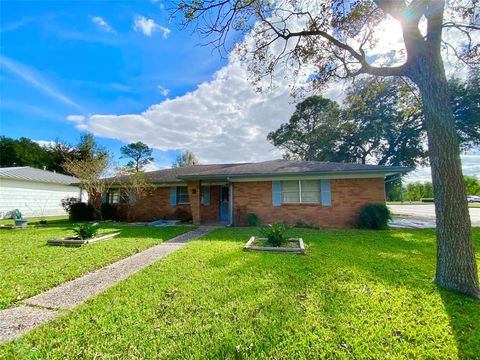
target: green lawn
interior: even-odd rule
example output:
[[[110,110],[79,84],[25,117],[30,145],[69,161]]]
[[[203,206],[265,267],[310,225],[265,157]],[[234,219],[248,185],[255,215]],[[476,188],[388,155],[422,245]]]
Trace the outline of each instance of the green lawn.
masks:
[[[434,232],[430,230],[359,231],[355,230],[294,230],[293,235],[304,237],[308,255],[302,255],[242,252],[242,247],[252,233],[253,229],[220,229],[188,244],[179,251],[139,272],[60,318],[37,329],[17,341],[5,345],[0,350],[0,358],[101,359],[212,358],[216,359],[257,358],[291,359],[296,358],[429,358],[433,359],[478,358],[480,351],[480,301],[440,290],[433,284],[435,249]],[[480,263],[480,229],[474,229],[478,259]]]
[[[69,236],[73,233],[67,229],[71,224],[60,225],[13,230],[0,230],[0,309],[5,308],[12,303],[39,293],[61,283],[75,278],[94,269],[99,268],[159,243],[164,240],[193,229],[188,227],[173,227],[157,228],[135,227],[115,227],[111,225],[101,225],[101,232],[110,232],[121,228],[122,234],[118,237],[113,239],[78,247],[70,247],[50,246],[45,243],[51,238]]]
[[[66,216],[52,216],[43,218],[45,220],[47,220],[47,224],[54,224],[67,223],[69,222],[68,217],[68,216],[64,215]],[[39,224],[40,220],[42,220],[43,219],[39,217],[33,217],[25,219],[28,220],[28,224],[31,225],[35,225]],[[14,225],[14,220],[12,219],[0,219],[0,225]]]

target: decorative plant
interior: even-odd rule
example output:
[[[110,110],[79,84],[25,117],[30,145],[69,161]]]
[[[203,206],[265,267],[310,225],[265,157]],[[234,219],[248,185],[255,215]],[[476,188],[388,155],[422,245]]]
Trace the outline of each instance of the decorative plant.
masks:
[[[289,229],[286,225],[282,223],[276,223],[274,224],[269,224],[261,228],[260,227],[260,231],[263,236],[267,238],[267,240],[271,245],[276,247],[280,246],[287,241],[287,237],[285,236],[285,232]]]
[[[98,228],[96,224],[90,224],[86,223],[84,224],[74,224],[74,227],[69,230],[71,230],[75,233],[76,237],[77,237],[83,240],[92,238],[97,234],[98,230]]]
[[[391,214],[388,208],[385,204],[367,204],[360,209],[358,220],[358,227],[362,228],[379,230],[377,229],[384,229],[388,227],[388,222],[391,218]]]
[[[258,216],[254,213],[249,213],[247,216],[247,222],[249,226],[256,226],[260,225],[260,220]]]

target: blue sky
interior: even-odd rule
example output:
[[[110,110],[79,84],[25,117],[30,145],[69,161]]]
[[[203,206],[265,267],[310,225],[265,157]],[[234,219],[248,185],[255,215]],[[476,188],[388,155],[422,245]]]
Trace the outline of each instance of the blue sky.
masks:
[[[268,133],[288,121],[298,100],[291,97],[292,73],[286,68],[280,68],[267,91],[257,93],[249,80],[249,71],[236,53],[232,52],[223,57],[210,46],[199,46],[206,41],[189,30],[182,30],[178,23],[171,22],[161,0],[126,2],[112,1],[0,1],[0,134],[15,138],[23,136],[40,141],[54,141],[58,139],[74,144],[82,132],[89,131],[95,135],[99,143],[108,148],[118,161],[120,147],[126,143],[142,141],[154,148],[155,164],[150,169],[169,166],[181,150],[192,150],[203,163],[217,163],[272,160],[283,155],[265,139]],[[400,49],[403,42],[400,26],[390,21],[380,35],[380,43],[372,52],[390,54],[390,49]],[[462,158],[464,173],[470,175],[480,174],[480,153],[473,152]],[[335,82],[322,95],[338,101],[343,98],[345,82]],[[410,174],[410,181],[430,179],[429,167]],[[457,71],[456,67],[446,62],[447,71]]]
[[[199,83],[210,80],[213,73],[225,65],[226,60],[207,47],[198,46],[200,39],[189,31],[180,31],[179,25],[169,22],[169,15],[160,2],[141,1],[133,2],[107,1],[96,2],[52,1],[1,1],[1,59],[0,68],[1,90],[1,134],[13,137],[25,136],[37,140],[54,140],[58,138],[73,144],[81,133],[74,122],[66,120],[69,115],[109,114],[114,115],[137,113],[168,98],[175,98],[195,89]],[[154,152],[158,163],[169,165],[177,151],[158,151]],[[99,142],[117,154],[121,141],[99,137]],[[149,31],[151,20],[155,25]]]

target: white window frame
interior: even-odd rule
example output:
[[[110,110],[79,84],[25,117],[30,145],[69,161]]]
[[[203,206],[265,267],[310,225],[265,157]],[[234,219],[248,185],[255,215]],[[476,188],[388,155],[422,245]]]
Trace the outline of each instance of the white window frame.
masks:
[[[176,192],[177,204],[181,205],[184,204],[190,204],[190,195],[188,191],[188,187],[183,187],[179,186],[178,188],[177,186]],[[181,200],[180,191],[182,190],[185,189],[188,197],[188,202],[182,202]]]
[[[281,185],[285,182],[294,182],[298,181],[299,202],[284,202],[283,199],[284,190],[283,192],[283,186],[281,186],[281,203],[284,204],[320,204],[322,203],[322,199],[321,188],[320,180],[312,180],[317,182],[318,186],[318,192],[320,196],[320,197],[319,201],[309,202],[304,202],[302,198],[302,181],[307,181],[305,180],[285,180],[281,181]]]

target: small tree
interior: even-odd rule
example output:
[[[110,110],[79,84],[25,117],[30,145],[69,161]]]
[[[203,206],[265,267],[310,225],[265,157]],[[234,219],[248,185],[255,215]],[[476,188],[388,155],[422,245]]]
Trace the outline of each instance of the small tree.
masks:
[[[86,190],[89,198],[89,203],[92,205],[96,219],[102,219],[101,212],[101,197],[107,185],[105,178],[109,165],[110,156],[101,156],[99,157],[80,159],[68,159],[64,162],[63,166],[67,172],[79,179],[80,185],[81,188]]]
[[[181,167],[185,167],[198,164],[199,163],[197,158],[196,157],[192,152],[187,150],[188,151],[183,151],[172,164],[172,167],[176,168]]]
[[[124,199],[126,200],[127,208],[127,219],[130,219],[131,214],[132,210],[135,206],[136,202],[140,200],[150,193],[151,189],[151,185],[147,183],[144,171],[131,172],[131,168],[127,167],[123,168],[116,168],[116,177],[111,181],[118,182],[123,192]]]
[[[137,172],[143,170],[144,166],[155,160],[152,156],[152,149],[146,144],[142,142],[137,142],[135,143],[131,143],[127,145],[121,147],[120,151],[122,155],[122,158],[127,158],[132,159],[127,163],[127,167]]]

